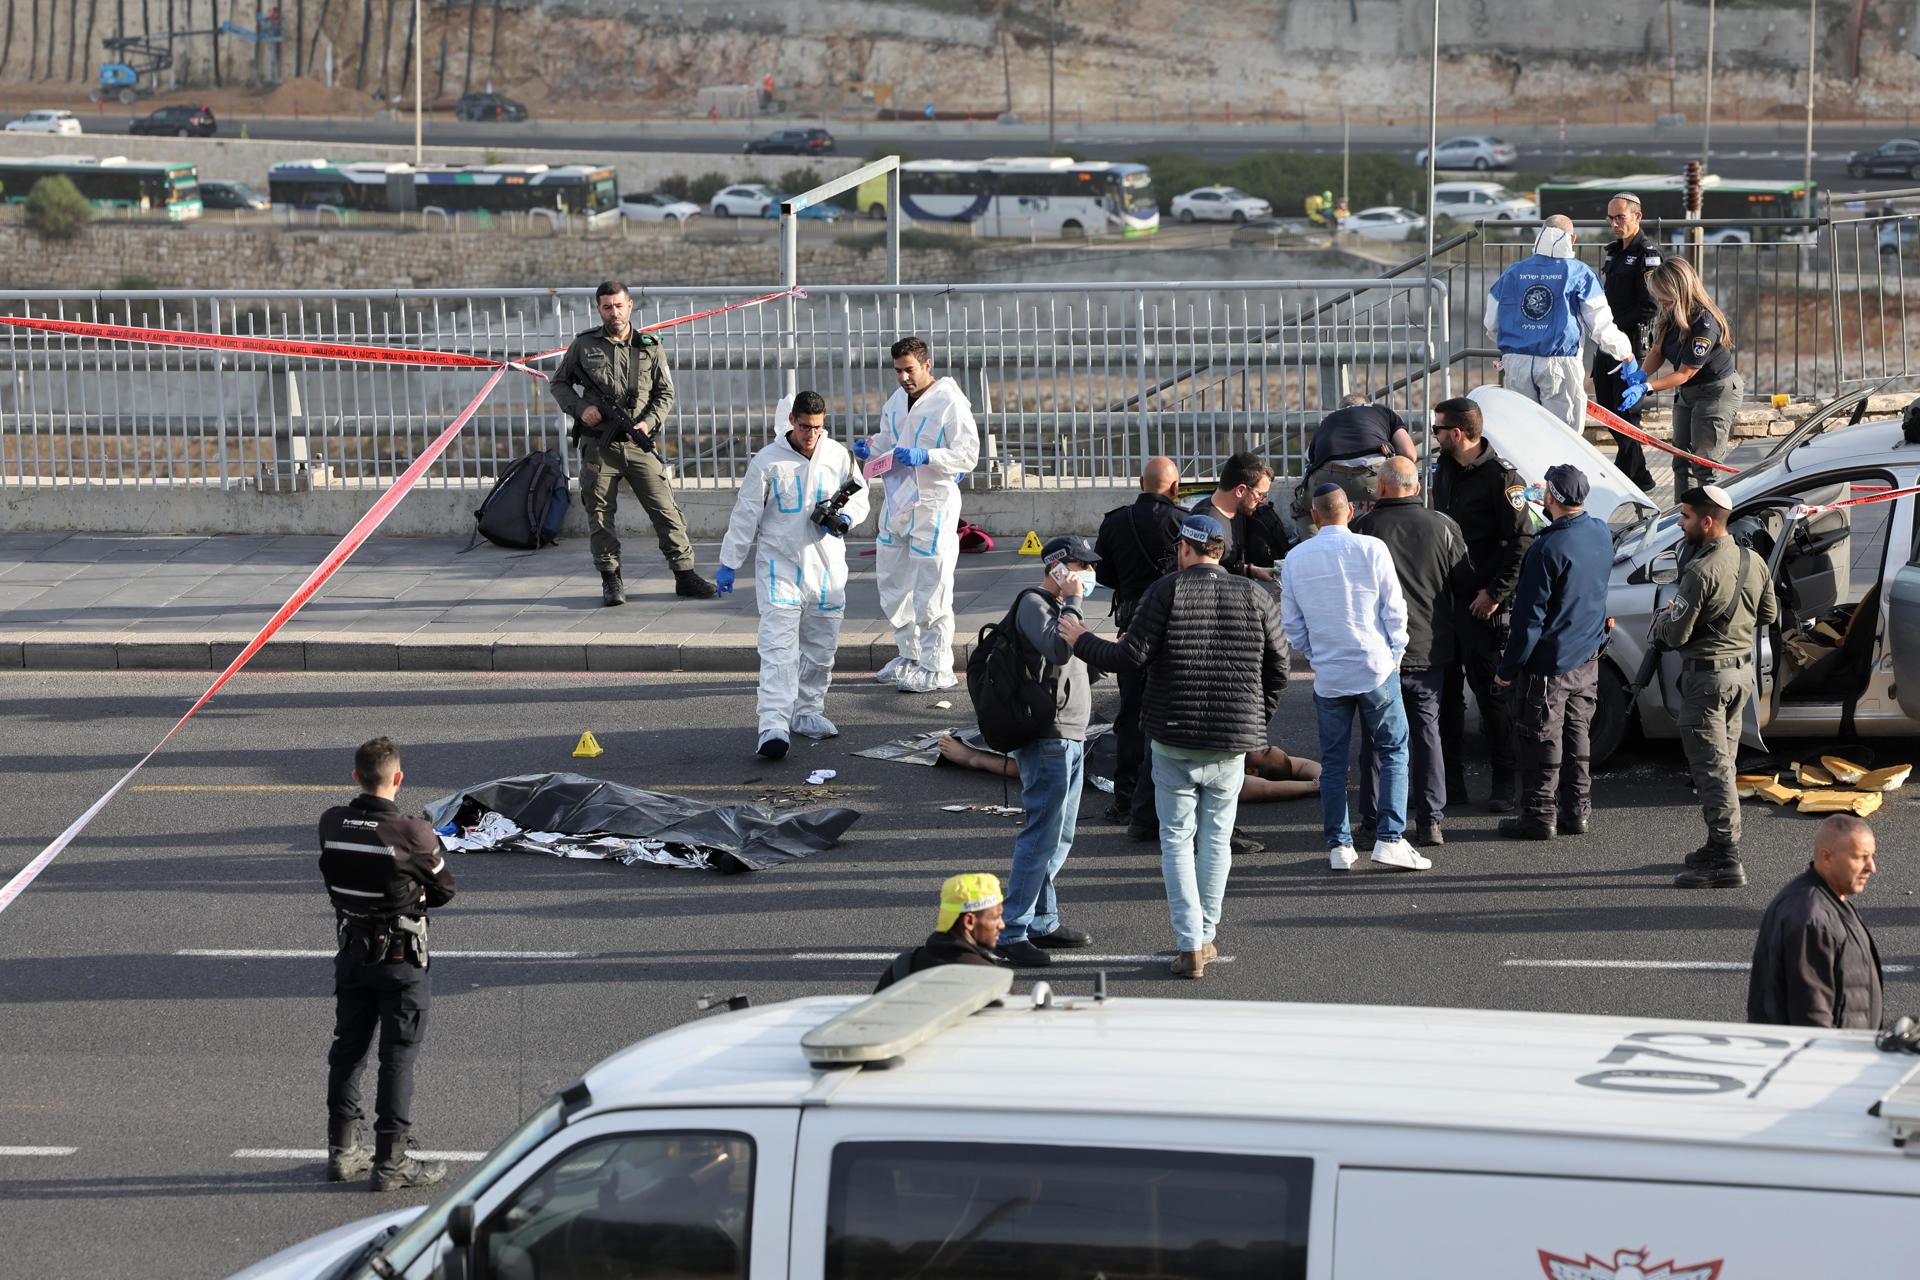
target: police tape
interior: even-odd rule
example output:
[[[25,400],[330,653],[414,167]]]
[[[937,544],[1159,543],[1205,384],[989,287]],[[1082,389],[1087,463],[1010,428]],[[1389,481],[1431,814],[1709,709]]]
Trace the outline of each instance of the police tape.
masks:
[[[1792,508],[1791,519],[1799,519],[1841,509],[1887,501],[1920,493],[1920,486],[1895,489],[1877,486],[1874,491],[1860,497],[1821,504],[1801,504]]]
[[[1740,469],[1714,460],[1698,456],[1658,439],[1592,400],[1586,402],[1587,415],[1609,429],[1646,445],[1650,445],[1681,459],[1724,473],[1737,474]]]
[[[165,746],[325,584],[381,524],[471,420],[510,368],[544,377],[525,363],[564,353],[564,348],[510,362],[451,353],[283,340],[0,316],[0,322],[25,328],[149,344],[252,351],[272,355],[329,358],[354,361],[493,370],[481,389],[336,545],[163,737],[48,845],[0,888],[0,910],[2,914]],[[654,331],[788,296],[805,297],[804,291],[795,287],[646,326],[642,331]]]

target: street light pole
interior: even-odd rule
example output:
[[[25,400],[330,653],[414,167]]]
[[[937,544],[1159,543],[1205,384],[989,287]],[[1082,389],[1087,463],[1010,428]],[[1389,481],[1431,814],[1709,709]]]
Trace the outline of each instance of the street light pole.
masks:
[[[1667,63],[1667,74],[1669,94],[1669,115],[1677,115],[1677,72],[1675,38],[1674,0],[1666,0],[1666,18],[1668,54]]]
[[[1806,115],[1804,184],[1811,190],[1813,161],[1814,139],[1817,8],[1818,0],[1809,0],[1809,30],[1807,72],[1807,94]]]
[[[414,17],[413,22],[415,34],[413,45],[414,64],[413,73],[415,88],[414,133],[414,163],[417,168],[423,163],[422,151],[423,143],[423,91],[421,50],[425,35],[421,22],[422,14],[421,0],[414,0]]]
[[[1714,52],[1717,12],[1717,0],[1709,0],[1708,36],[1707,41],[1704,118],[1701,158],[1701,169],[1703,176],[1710,171],[1710,145],[1713,103]]]
[[[1051,155],[1056,149],[1055,104],[1055,43],[1059,0],[1051,0],[1048,21],[1048,44],[1047,48],[1048,68],[1048,150]]]

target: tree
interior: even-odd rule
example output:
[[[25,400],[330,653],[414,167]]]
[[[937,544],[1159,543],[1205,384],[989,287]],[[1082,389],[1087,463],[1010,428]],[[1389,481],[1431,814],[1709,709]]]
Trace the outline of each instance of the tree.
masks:
[[[7,9],[4,42],[0,44],[0,73],[4,73],[7,64],[10,60],[15,18],[15,0],[7,0]]]
[[[92,56],[95,49],[94,40],[94,33],[98,4],[98,0],[88,0],[86,27],[82,47],[86,52],[82,59],[81,73],[86,76],[90,65],[88,61]],[[5,65],[0,61],[0,68]]]
[[[401,96],[405,96],[411,83],[414,57],[414,47],[418,34],[415,28],[415,18],[418,10],[413,6],[409,6],[408,27],[403,55],[402,76],[400,87]]]
[[[371,37],[374,0],[362,0],[363,19],[361,39],[355,73],[355,88],[362,91],[365,87],[366,69]]]
[[[472,92],[472,77],[476,30],[477,11],[473,0],[468,0],[467,6],[469,12],[465,60],[463,72],[463,93]]]
[[[389,77],[391,54],[391,38],[396,0],[387,0],[381,43],[382,59],[379,90],[383,100],[388,99]]]
[[[33,79],[39,50],[40,10],[40,0],[31,0],[31,21],[29,39],[29,60],[27,74],[29,80]]]
[[[94,215],[93,207],[71,180],[63,175],[54,175],[37,180],[29,191],[24,204],[25,219],[30,227],[46,239],[69,240],[77,237]]]

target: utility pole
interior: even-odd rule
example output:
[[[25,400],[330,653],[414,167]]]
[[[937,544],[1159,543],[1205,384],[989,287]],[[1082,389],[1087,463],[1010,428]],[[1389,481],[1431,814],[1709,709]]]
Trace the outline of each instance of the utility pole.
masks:
[[[1677,77],[1677,68],[1675,42],[1674,0],[1665,0],[1668,54],[1667,63],[1667,74],[1669,94],[1669,115],[1677,115],[1676,83]]]
[[[416,35],[413,45],[414,64],[413,73],[415,92],[414,133],[414,166],[419,167],[423,162],[423,99],[422,46],[424,38],[424,30],[421,24],[422,12],[421,0],[414,0],[414,24]]]
[[[1350,119],[1347,105],[1343,102],[1341,108],[1343,135],[1343,170],[1341,194],[1341,205],[1351,211],[1350,192]],[[1338,229],[1336,220],[1336,234]]]
[[[1050,0],[1047,55],[1048,77],[1048,150],[1050,155],[1057,149],[1056,134],[1055,55],[1056,35],[1059,0]]]
[[[1717,15],[1717,0],[1709,0],[1709,16],[1708,20],[1704,116],[1701,158],[1701,168],[1703,175],[1711,172],[1710,163],[1710,145],[1713,102],[1714,51]]]
[[[1806,115],[1804,183],[1811,191],[1814,144],[1814,138],[1817,10],[1818,0],[1809,0],[1809,29],[1807,71],[1807,96]]]

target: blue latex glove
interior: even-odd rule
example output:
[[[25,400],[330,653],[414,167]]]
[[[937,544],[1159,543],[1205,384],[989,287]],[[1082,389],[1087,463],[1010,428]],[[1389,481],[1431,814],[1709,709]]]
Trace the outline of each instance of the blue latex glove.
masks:
[[[715,583],[718,594],[723,595],[731,593],[735,585],[736,573],[734,569],[722,565],[717,570],[715,576]]]
[[[864,462],[870,459],[872,451],[870,441],[864,437],[859,437],[854,440],[851,448],[851,452],[857,460]]]
[[[1643,375],[1642,381],[1628,385],[1621,399],[1618,410],[1623,413],[1634,408],[1645,395],[1647,386]]]
[[[1644,371],[1635,360],[1628,360],[1619,365],[1614,372],[1615,376],[1620,378],[1627,386],[1644,386],[1648,380]]]
[[[927,464],[929,460],[928,450],[918,448],[896,447],[893,451],[893,460],[895,465],[919,467]]]

